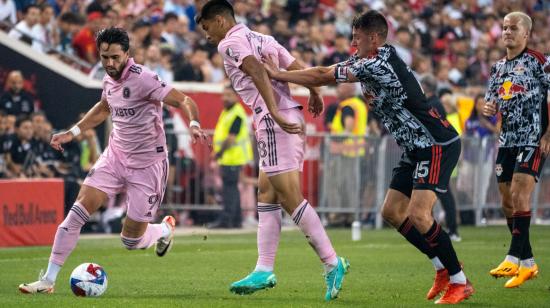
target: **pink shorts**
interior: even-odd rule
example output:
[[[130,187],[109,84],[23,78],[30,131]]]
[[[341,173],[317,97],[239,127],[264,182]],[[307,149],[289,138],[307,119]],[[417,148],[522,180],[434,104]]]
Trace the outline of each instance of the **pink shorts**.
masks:
[[[257,126],[256,135],[258,151],[260,158],[260,170],[264,172],[269,176],[272,176],[286,172],[296,170],[302,171],[305,151],[305,134],[290,134],[286,132],[271,118],[269,113],[262,118]],[[280,110],[280,114],[290,123],[298,123],[305,125],[304,117],[302,111],[298,108],[291,108],[293,109]]]
[[[127,216],[131,219],[140,222],[151,222],[154,218],[157,210],[162,201],[164,195],[167,182],[168,170],[168,159],[161,160],[143,169],[134,169],[123,166],[119,160],[108,148],[101,156],[90,171],[84,182],[85,185],[95,188],[104,192],[111,198],[120,193],[126,193]]]

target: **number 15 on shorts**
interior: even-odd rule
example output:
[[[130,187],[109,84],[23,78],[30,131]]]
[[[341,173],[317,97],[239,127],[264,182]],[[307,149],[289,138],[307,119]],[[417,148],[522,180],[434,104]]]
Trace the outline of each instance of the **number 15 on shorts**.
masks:
[[[414,170],[413,177],[414,179],[425,178],[427,177],[429,173],[429,169],[430,161],[421,161],[416,164],[415,172]]]

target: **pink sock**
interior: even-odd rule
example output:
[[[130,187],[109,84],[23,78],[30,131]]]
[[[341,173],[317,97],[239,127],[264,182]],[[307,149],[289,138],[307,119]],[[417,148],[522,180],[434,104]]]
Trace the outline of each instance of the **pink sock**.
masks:
[[[148,224],[147,228],[144,234],[139,238],[132,238],[126,237],[121,234],[121,239],[125,247],[130,250],[137,249],[145,249],[151,247],[162,235],[162,224]]]
[[[337,256],[317,214],[313,208],[309,205],[308,201],[304,199],[300,205],[295,210],[292,214],[292,219],[306,236],[309,242],[316,252],[325,266],[333,266],[337,264]]]
[[[82,227],[89,219],[89,214],[83,205],[77,202],[73,205],[65,219],[58,227],[55,236],[51,254],[49,261],[60,266],[62,266],[69,255],[74,249],[79,238],[80,231]]]
[[[281,223],[282,217],[281,208],[279,204],[258,203],[257,207],[259,220],[257,236],[258,256],[256,271],[273,271],[276,253],[278,247],[281,229]]]

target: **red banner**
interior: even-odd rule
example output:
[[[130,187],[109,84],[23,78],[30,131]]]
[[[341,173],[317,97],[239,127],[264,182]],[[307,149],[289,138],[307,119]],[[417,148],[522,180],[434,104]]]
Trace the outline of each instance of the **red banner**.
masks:
[[[2,207],[2,211],[0,214],[0,247],[28,246],[39,245],[49,245],[53,243],[54,236],[58,225],[62,222],[64,214],[64,188],[63,181],[59,179],[46,179],[34,180],[0,180],[0,203]]]

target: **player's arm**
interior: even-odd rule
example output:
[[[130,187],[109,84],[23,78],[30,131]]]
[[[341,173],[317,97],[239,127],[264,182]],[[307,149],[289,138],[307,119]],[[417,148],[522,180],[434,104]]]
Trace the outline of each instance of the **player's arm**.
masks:
[[[310,94],[308,101],[308,111],[313,114],[314,118],[318,116],[322,113],[324,108],[324,104],[323,99],[320,92],[320,89],[316,87],[308,87]],[[295,60],[285,69],[288,71],[293,71],[305,69],[305,67],[297,61]]]
[[[342,65],[335,65],[328,67],[315,67],[301,70],[289,71],[280,71],[271,59],[265,59],[265,67],[270,77],[277,80],[295,83],[308,87],[315,87],[327,85],[332,85],[338,82],[358,82],[359,80],[348,70],[348,66]]]
[[[105,121],[110,114],[110,110],[107,101],[103,98],[92,107],[80,121],[69,130],[64,132],[58,133],[53,135],[50,144],[53,148],[59,151],[63,152],[62,144],[70,142],[75,137],[80,134],[81,131],[85,131],[93,128]]]
[[[301,125],[297,123],[289,123],[282,117],[279,114],[272,89],[270,80],[265,68],[254,56],[250,55],[244,58],[240,67],[243,72],[250,76],[253,82],[263,99],[274,121],[284,130],[289,133],[301,133],[302,129]]]
[[[494,64],[491,69],[490,77],[488,83],[487,91],[485,95],[485,103],[483,111],[483,115],[488,116],[492,116],[496,114],[498,110],[497,111],[496,96],[496,92],[497,90],[495,85],[496,85],[495,77],[496,75],[496,67]]]
[[[198,140],[202,142],[207,140],[207,136],[205,132],[201,129],[199,121],[199,113],[197,105],[193,99],[179,91],[175,89],[173,89],[164,97],[163,102],[173,107],[180,109],[187,117],[189,121],[189,127],[192,134],[192,138],[194,143]]]

